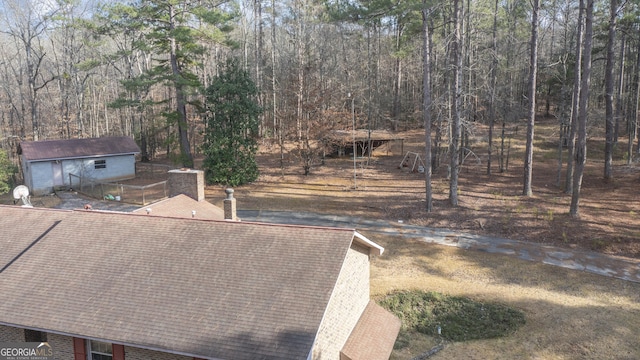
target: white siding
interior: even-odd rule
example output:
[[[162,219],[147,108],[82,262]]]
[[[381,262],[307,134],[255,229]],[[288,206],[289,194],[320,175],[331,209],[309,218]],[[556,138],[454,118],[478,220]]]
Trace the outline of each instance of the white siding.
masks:
[[[108,182],[135,177],[135,155],[120,155],[107,157],[76,159],[62,160],[62,178],[64,186],[70,186],[69,174],[72,174],[96,181]],[[43,195],[53,192],[54,185],[52,161],[44,161],[42,162],[33,162],[25,164],[24,170],[25,183],[34,195]],[[106,168],[95,169],[95,160],[106,160]]]
[[[30,172],[31,184],[30,189],[32,194],[37,195],[42,195],[50,193],[53,191],[53,173],[52,166],[51,162],[34,162],[30,164]]]

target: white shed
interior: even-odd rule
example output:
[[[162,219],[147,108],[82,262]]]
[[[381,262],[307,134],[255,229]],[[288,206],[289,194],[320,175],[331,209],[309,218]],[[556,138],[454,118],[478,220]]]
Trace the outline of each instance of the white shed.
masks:
[[[21,163],[24,181],[34,195],[41,195],[51,193],[56,189],[70,186],[70,174],[76,175],[96,181],[113,181],[135,177],[135,167],[136,155],[141,152],[134,140],[128,137],[103,137],[98,138],[59,140],[51,140],[32,142],[21,142],[18,148],[18,153],[21,158]]]

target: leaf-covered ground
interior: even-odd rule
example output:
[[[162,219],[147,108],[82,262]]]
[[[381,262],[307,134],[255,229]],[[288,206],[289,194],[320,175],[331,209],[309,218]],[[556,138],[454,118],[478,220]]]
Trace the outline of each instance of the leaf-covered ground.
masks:
[[[259,180],[252,184],[236,188],[239,209],[284,210],[347,214],[433,227],[445,228],[499,237],[594,251],[621,256],[640,258],[640,168],[638,164],[627,165],[623,158],[627,143],[620,142],[617,147],[613,181],[604,181],[603,138],[590,137],[588,160],[581,192],[579,220],[569,216],[571,196],[564,193],[564,166],[558,183],[557,138],[555,125],[549,120],[538,125],[536,132],[532,198],[523,196],[523,177],[524,131],[512,131],[513,137],[505,141],[505,172],[499,172],[497,150],[493,158],[492,176],[486,175],[486,128],[478,126],[474,131],[470,147],[473,152],[466,159],[461,171],[458,190],[459,206],[453,207],[448,203],[449,183],[446,177],[446,155],[441,156],[441,165],[433,176],[433,212],[425,213],[425,175],[400,165],[407,151],[424,152],[423,130],[408,131],[397,135],[403,138],[375,151],[369,162],[358,163],[354,172],[353,161],[348,157],[326,159],[324,166],[317,158],[309,176],[304,176],[302,167],[295,157],[286,152],[282,168],[278,145],[262,146],[258,157],[261,173]],[[222,187],[209,187],[208,195],[214,202],[222,200]],[[494,139],[494,146],[500,147],[500,139]]]

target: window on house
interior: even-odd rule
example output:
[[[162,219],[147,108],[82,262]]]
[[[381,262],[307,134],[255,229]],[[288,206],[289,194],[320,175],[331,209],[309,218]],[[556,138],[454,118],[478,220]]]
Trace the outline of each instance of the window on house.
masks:
[[[95,160],[94,163],[94,168],[97,169],[105,169],[107,167],[106,162],[106,160]]]
[[[88,360],[113,360],[113,355],[112,344],[93,340],[88,340]]]
[[[45,332],[38,331],[34,330],[24,329],[24,334],[25,342],[47,342],[47,333]]]

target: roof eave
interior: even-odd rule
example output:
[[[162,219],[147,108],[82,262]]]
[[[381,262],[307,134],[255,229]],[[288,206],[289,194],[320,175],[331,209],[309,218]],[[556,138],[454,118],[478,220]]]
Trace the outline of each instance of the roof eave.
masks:
[[[126,152],[124,153],[105,154],[99,155],[85,155],[73,157],[50,158],[34,159],[25,158],[26,161],[31,162],[36,162],[59,161],[68,160],[81,159],[85,159],[105,157],[116,156],[135,155],[141,152]]]
[[[384,247],[381,246],[368,239],[357,231],[354,231],[354,236],[353,240],[360,244],[365,246],[371,249],[371,252],[375,255],[381,255],[384,251]]]

